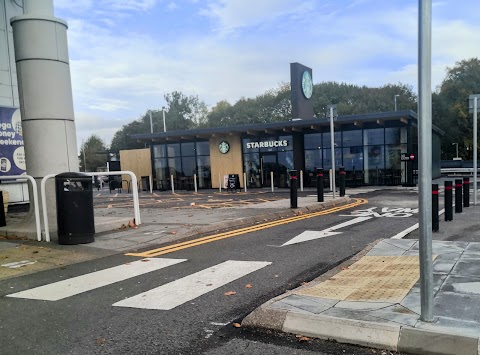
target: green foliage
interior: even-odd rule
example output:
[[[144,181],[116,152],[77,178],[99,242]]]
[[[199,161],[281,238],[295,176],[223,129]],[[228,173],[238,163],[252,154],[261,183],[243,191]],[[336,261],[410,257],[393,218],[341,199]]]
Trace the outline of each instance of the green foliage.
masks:
[[[456,153],[456,147],[451,143],[459,143],[459,155],[467,160],[472,159],[473,155],[473,115],[468,113],[468,96],[474,94],[480,93],[480,61],[477,57],[457,62],[455,66],[451,68],[447,68],[447,73],[445,78],[432,98],[433,104],[433,123],[447,133],[442,139],[442,159],[452,159]]]
[[[97,168],[106,166],[108,152],[105,143],[97,135],[93,134],[84,142],[80,151],[80,171],[85,171],[85,160],[86,162],[86,170],[90,172],[95,172]]]

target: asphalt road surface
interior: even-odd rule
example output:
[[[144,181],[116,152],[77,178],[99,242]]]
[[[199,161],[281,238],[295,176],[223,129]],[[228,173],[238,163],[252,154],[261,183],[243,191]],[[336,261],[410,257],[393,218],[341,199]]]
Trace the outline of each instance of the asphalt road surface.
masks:
[[[417,193],[412,191],[384,190],[356,196],[363,205],[352,208],[246,233],[231,233],[225,238],[207,238],[145,252],[142,256],[117,255],[12,279],[0,282],[0,354],[6,354],[265,354],[372,354],[374,350],[317,340],[300,341],[296,336],[236,328],[232,326],[265,301],[316,277],[357,253],[370,243],[381,238],[389,238],[417,223]]]

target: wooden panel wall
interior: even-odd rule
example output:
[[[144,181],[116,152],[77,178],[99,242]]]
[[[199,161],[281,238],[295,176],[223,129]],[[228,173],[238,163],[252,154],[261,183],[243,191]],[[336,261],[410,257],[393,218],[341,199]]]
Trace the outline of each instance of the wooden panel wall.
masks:
[[[143,149],[125,150],[120,151],[120,157],[121,169],[124,171],[132,171],[136,176],[141,188],[143,188],[141,181],[141,176],[148,176],[152,175],[151,157],[151,153],[150,148]],[[131,177],[127,175],[123,175],[122,179],[130,181]],[[125,182],[122,187],[123,189],[127,188]]]
[[[215,188],[219,188],[219,173],[223,182],[223,175],[234,174],[238,174],[240,179],[240,184],[243,189],[243,174],[242,157],[241,138],[238,136],[229,136],[227,135],[222,137],[213,137],[209,139],[210,147],[210,159],[211,165],[212,187]],[[224,154],[220,153],[218,146],[223,141],[230,143],[230,149],[228,153]]]

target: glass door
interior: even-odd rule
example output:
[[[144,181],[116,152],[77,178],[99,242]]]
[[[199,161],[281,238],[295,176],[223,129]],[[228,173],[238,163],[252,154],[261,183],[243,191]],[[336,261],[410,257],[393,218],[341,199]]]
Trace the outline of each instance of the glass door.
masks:
[[[275,153],[263,153],[261,156],[262,183],[262,186],[266,187],[270,187],[271,185],[271,172],[273,172],[274,176],[274,186],[277,178],[277,154]]]

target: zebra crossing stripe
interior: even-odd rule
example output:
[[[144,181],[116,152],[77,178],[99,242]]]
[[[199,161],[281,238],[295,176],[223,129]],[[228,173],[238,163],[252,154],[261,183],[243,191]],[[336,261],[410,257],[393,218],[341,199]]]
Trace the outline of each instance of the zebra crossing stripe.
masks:
[[[55,301],[92,290],[157,270],[186,261],[188,259],[173,259],[148,258],[102,270],[75,277],[46,285],[7,295],[6,297],[22,298],[51,301]]]
[[[113,304],[113,306],[145,309],[166,310],[170,310],[244,276],[271,264],[271,262],[239,261],[235,261],[229,260],[167,284]]]

